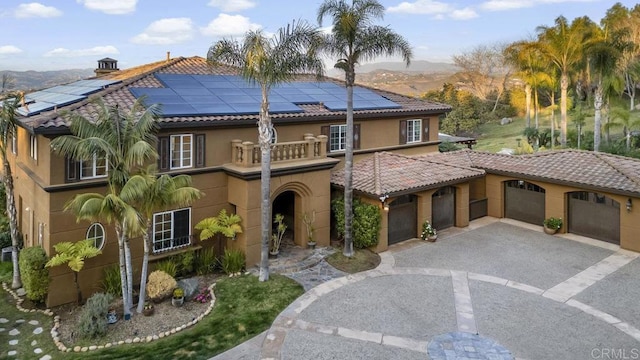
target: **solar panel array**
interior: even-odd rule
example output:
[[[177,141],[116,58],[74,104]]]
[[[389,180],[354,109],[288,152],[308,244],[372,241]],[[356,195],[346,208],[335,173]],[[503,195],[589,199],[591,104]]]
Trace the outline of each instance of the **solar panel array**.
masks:
[[[27,94],[25,94],[24,104],[16,110],[18,113],[24,116],[28,116],[37,114],[41,112],[51,110],[57,107],[68,105],[87,98],[88,94],[89,95],[121,81],[107,80],[101,80],[95,79],[93,80],[80,80],[69,84],[56,86],[46,89]]]
[[[239,76],[229,75],[196,75],[174,74],[154,74],[164,88],[129,88],[130,92],[137,98],[145,96],[146,105],[161,104],[162,116],[250,115],[259,113],[262,97],[259,85],[250,83]],[[292,82],[279,85],[272,88],[269,95],[269,112],[274,113],[299,113],[305,111],[297,105],[308,104],[322,104],[331,111],[346,111],[346,89],[334,83],[326,82]],[[354,110],[391,109],[400,108],[401,106],[365,88],[354,87]]]

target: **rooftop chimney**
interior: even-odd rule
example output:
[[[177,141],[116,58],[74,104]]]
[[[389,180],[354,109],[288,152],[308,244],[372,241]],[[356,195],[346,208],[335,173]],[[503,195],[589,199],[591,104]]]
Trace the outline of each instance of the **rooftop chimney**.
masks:
[[[170,61],[170,51],[167,51],[166,61],[168,61],[166,62]]]
[[[98,68],[94,70],[96,76],[100,76],[114,72],[119,70],[117,66],[117,60],[110,58],[103,58],[105,59],[98,60]]]

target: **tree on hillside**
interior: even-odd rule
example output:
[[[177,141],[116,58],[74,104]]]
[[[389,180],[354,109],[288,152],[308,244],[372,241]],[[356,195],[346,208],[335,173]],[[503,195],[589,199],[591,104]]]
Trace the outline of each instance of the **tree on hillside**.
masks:
[[[361,62],[371,60],[377,57],[400,55],[405,63],[409,65],[412,55],[412,51],[409,44],[404,38],[387,27],[372,24],[376,20],[383,19],[385,8],[376,0],[352,0],[350,4],[343,0],[326,0],[319,6],[317,20],[321,26],[325,17],[330,17],[332,26],[331,32],[326,38],[325,50],[329,56],[337,57],[335,67],[345,72],[345,83],[347,96],[345,156],[345,176],[344,197],[345,209],[344,256],[353,257],[353,236],[352,232],[353,214],[353,188],[352,184],[353,154],[353,88],[355,81],[355,66]]]
[[[142,313],[146,297],[146,288],[149,257],[152,246],[151,234],[153,234],[153,216],[155,211],[188,206],[203,195],[201,191],[191,186],[191,177],[187,175],[180,175],[172,176],[165,174],[158,176],[155,165],[151,165],[143,173],[132,176],[122,189],[120,196],[122,200],[129,204],[133,204],[140,214],[144,228],[142,232],[144,249],[137,312]]]
[[[275,85],[292,81],[301,73],[313,73],[319,76],[323,74],[323,66],[317,52],[322,41],[319,31],[304,22],[295,22],[287,27],[279,29],[275,37],[268,37],[260,30],[247,32],[243,39],[242,43],[226,39],[218,41],[208,51],[208,60],[213,64],[224,64],[238,67],[242,77],[248,81],[259,85],[261,89],[262,99],[258,124],[259,142],[261,153],[261,255],[259,281],[265,281],[269,279],[269,264],[268,255],[270,239],[271,219],[270,185],[271,143],[273,128],[269,112],[269,91]]]
[[[0,156],[2,156],[3,166],[2,181],[5,189],[6,205],[6,210],[9,220],[9,225],[12,242],[12,261],[13,267],[12,288],[16,289],[21,287],[22,285],[19,269],[18,255],[20,242],[18,229],[17,212],[15,202],[13,176],[11,166],[7,157],[9,146],[17,134],[17,119],[16,110],[19,106],[19,99],[16,97],[4,101],[0,108]]]
[[[561,16],[555,19],[555,25],[550,27],[546,26],[541,26],[537,28],[538,34],[538,45],[543,57],[555,67],[558,71],[560,79],[560,97],[561,127],[560,140],[561,146],[566,146],[567,134],[567,100],[570,77],[575,71],[575,67],[581,63],[583,59],[583,42],[586,36],[580,22],[576,21],[569,23],[565,17]]]
[[[615,128],[622,127],[622,131],[625,138],[625,146],[627,151],[629,151],[631,146],[631,135],[633,129],[640,129],[640,119],[633,119],[629,110],[623,109],[618,107],[614,107],[611,111],[610,116],[610,122],[605,125],[605,131]]]
[[[86,162],[106,162],[108,189],[106,195],[91,193],[77,195],[65,205],[65,210],[73,213],[78,220],[102,221],[113,223],[118,240],[119,260],[124,313],[129,316],[132,305],[133,276],[129,238],[141,233],[143,228],[138,211],[120,197],[122,189],[138,167],[158,158],[155,146],[156,140],[155,132],[158,107],[152,106],[145,109],[141,99],[137,99],[129,112],[123,112],[116,106],[105,105],[102,101],[95,103],[96,109],[95,118],[88,119],[77,113],[66,114],[70,121],[70,130],[73,135],[65,135],[55,138],[50,144],[54,151],[70,159]]]

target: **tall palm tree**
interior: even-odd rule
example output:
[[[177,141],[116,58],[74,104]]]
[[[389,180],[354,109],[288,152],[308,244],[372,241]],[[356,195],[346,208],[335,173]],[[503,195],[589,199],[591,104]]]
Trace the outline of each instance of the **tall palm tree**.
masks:
[[[640,119],[633,119],[629,110],[618,107],[611,108],[610,117],[610,122],[605,125],[605,131],[608,131],[613,128],[619,127],[623,127],[623,135],[625,136],[625,140],[626,150],[630,150],[631,144],[631,139],[632,129],[640,129]]]
[[[538,45],[544,57],[557,68],[560,76],[560,101],[561,123],[561,131],[560,138],[561,146],[566,146],[567,124],[567,99],[570,76],[573,73],[575,66],[581,63],[583,59],[583,43],[586,35],[582,26],[582,22],[577,19],[570,24],[562,15],[555,20],[555,26],[550,27],[544,26],[537,27],[538,35]]]
[[[73,212],[79,220],[84,219],[93,220],[102,219],[109,223],[114,223],[118,241],[120,272],[122,287],[124,314],[129,316],[132,303],[133,274],[129,241],[131,235],[139,234],[141,225],[138,213],[135,209],[120,198],[121,190],[137,168],[149,161],[157,159],[158,155],[154,145],[156,141],[155,133],[158,110],[156,106],[145,107],[139,98],[128,112],[123,112],[117,106],[110,106],[100,102],[95,103],[96,115],[94,119],[88,119],[76,113],[66,114],[70,121],[70,130],[72,134],[58,137],[51,142],[51,147],[55,152],[76,160],[91,161],[95,156],[104,157],[107,164],[107,174],[108,190],[107,195],[91,194],[79,194],[64,208]]]
[[[171,176],[167,174],[156,176],[155,166],[150,166],[144,173],[135,175],[129,179],[123,188],[120,195],[121,199],[129,204],[133,204],[140,214],[145,225],[143,231],[143,245],[144,251],[140,282],[139,299],[137,310],[138,314],[143,311],[146,294],[146,288],[149,256],[152,245],[151,238],[153,222],[153,213],[161,209],[187,206],[202,196],[201,191],[191,186],[191,177],[187,175]]]
[[[323,65],[318,55],[317,49],[321,44],[321,37],[319,31],[304,22],[296,22],[279,29],[275,37],[268,37],[260,30],[247,32],[243,39],[242,43],[226,39],[221,40],[211,46],[208,52],[208,60],[213,64],[223,64],[238,67],[242,77],[253,84],[257,83],[261,89],[262,99],[259,113],[258,130],[261,153],[261,255],[259,281],[266,281],[269,277],[269,262],[268,257],[271,221],[270,183],[271,143],[273,128],[269,112],[269,91],[275,85],[292,81],[301,73],[313,73],[320,77],[323,73]]]
[[[344,71],[347,99],[345,158],[344,170],[345,174],[344,199],[345,207],[344,256],[353,257],[353,240],[352,236],[353,208],[352,171],[353,167],[353,88],[355,81],[355,66],[361,62],[371,60],[377,57],[400,55],[405,63],[409,66],[412,55],[412,51],[409,44],[404,38],[387,27],[374,25],[373,21],[383,19],[385,8],[376,0],[352,0],[350,4],[343,0],[326,0],[319,6],[317,19],[320,26],[326,16],[331,17],[332,28],[331,33],[326,39],[325,50],[330,56],[338,57],[335,67]]]
[[[19,250],[19,237],[17,219],[17,212],[15,202],[13,178],[11,166],[7,157],[9,144],[17,134],[17,129],[16,110],[19,105],[19,99],[16,97],[11,100],[5,100],[0,107],[0,156],[2,156],[3,166],[3,175],[2,180],[5,188],[6,198],[6,210],[9,220],[9,225],[12,242],[12,261],[13,267],[12,288],[16,289],[22,286],[19,268],[18,256]]]

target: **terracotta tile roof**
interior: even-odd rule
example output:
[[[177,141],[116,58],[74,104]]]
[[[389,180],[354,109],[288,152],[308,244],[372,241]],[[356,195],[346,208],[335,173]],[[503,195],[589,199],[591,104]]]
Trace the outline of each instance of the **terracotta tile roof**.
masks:
[[[446,164],[439,161],[431,161],[428,156],[420,157],[414,157],[388,152],[379,152],[366,159],[356,162],[353,167],[353,190],[378,197],[385,194],[392,196],[439,187],[444,185],[462,182],[469,179],[483,176],[485,171],[458,164]],[[332,172],[331,183],[344,187],[344,169],[337,169]]]
[[[569,149],[569,150],[548,151],[529,155],[505,155],[469,150],[463,150],[446,153],[437,153],[421,156],[436,162],[469,166],[484,170],[489,173],[579,187],[595,191],[603,191],[625,195],[640,196],[640,160],[611,154]]]
[[[67,119],[61,115],[67,111],[78,113],[86,117],[91,117],[95,112],[95,106],[90,101],[98,96],[106,103],[112,105],[118,104],[121,108],[130,109],[136,98],[128,91],[129,87],[163,87],[155,77],[153,73],[194,74],[214,74],[221,75],[238,74],[235,68],[221,66],[211,67],[203,57],[195,57],[187,58],[176,58],[166,61],[162,61],[108,74],[99,79],[107,79],[122,80],[122,83],[110,86],[106,89],[92,95],[86,100],[28,117],[23,117],[19,119],[23,126],[39,133],[62,133],[67,131],[68,123]],[[422,100],[376,89],[370,89],[400,105],[401,109],[362,110],[354,111],[354,116],[358,119],[374,116],[396,116],[403,113],[412,114],[438,114],[451,110],[449,105]],[[165,117],[159,119],[161,127],[189,127],[195,125],[208,125],[222,122],[229,123],[245,122],[253,125],[258,118],[258,114],[245,115],[187,116]],[[277,123],[280,119],[288,119],[297,121],[331,119],[347,116],[345,111],[331,111],[320,105],[306,105],[302,107],[305,111],[300,113],[285,113],[271,114],[272,120]],[[343,85],[344,83],[336,79],[325,77],[321,81],[328,81]],[[315,79],[315,77],[303,76],[301,80]]]

